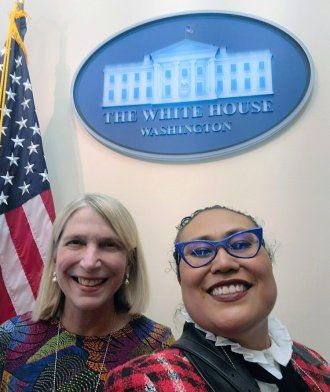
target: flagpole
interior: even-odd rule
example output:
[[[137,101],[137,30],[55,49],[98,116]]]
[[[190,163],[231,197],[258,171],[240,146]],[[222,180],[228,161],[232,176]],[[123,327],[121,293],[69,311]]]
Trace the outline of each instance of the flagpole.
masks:
[[[24,11],[24,0],[17,0],[15,4],[14,8],[10,15],[10,23],[8,31],[8,35],[6,40],[4,57],[0,83],[0,141],[1,143],[3,121],[6,96],[6,91],[8,76],[8,69],[10,57],[11,47],[11,40],[15,39],[22,49],[26,57],[27,57],[26,49],[23,41],[17,28],[16,19],[20,18],[27,15]]]

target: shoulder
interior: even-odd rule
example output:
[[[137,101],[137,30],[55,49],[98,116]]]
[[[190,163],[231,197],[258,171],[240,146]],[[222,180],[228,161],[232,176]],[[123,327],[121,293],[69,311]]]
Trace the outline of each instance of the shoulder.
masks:
[[[23,341],[27,335],[33,335],[38,336],[49,328],[50,322],[48,321],[38,321],[36,322],[32,320],[32,316],[30,312],[22,315],[19,315],[12,318],[3,323],[0,327],[0,339],[2,345],[5,341],[8,345],[11,340],[16,341]]]
[[[151,367],[156,364],[161,363],[175,364],[176,363],[183,363],[188,366],[190,363],[181,350],[176,348],[168,348],[170,349],[160,350],[148,355],[139,356],[131,360],[115,369],[116,373],[118,373],[126,368],[131,368],[133,372],[137,372],[141,369],[146,369],[150,366]]]
[[[301,376],[305,382],[310,388],[311,390],[315,390],[315,385],[319,386],[317,390],[328,391],[330,383],[330,367],[324,358],[320,354],[313,350],[298,342],[294,342],[293,347],[293,352],[292,359],[293,365],[295,369]]]
[[[34,329],[45,328],[51,322],[42,320],[40,321],[33,321],[31,312],[29,312],[24,314],[16,316],[4,322],[0,327],[0,331],[6,333],[10,333],[14,332],[18,330],[25,330],[28,328]]]
[[[16,328],[17,326],[29,324],[31,320],[31,316],[30,312],[25,314],[16,316],[6,321],[2,324],[0,326],[0,330],[1,334],[9,334],[13,332]]]
[[[150,343],[155,343],[151,345],[153,345],[154,349],[165,348],[169,347],[174,342],[174,338],[170,328],[152,320],[145,316],[141,315],[135,315],[129,323],[136,335],[142,340],[148,339]]]
[[[165,350],[156,352],[149,355],[138,357],[117,368],[108,375],[105,391],[143,391],[147,390],[154,391],[162,391],[173,390],[174,382],[179,391],[190,392],[205,391],[205,384],[188,360],[183,354],[181,350],[174,348],[170,348]]]
[[[131,320],[130,322],[132,326],[136,327],[140,327],[152,329],[166,330],[170,330],[169,328],[147,317],[143,315],[134,315]]]
[[[317,366],[318,365],[327,365],[327,362],[319,353],[312,349],[306,346],[299,342],[294,341],[293,344],[293,357],[297,359],[302,359],[306,361]]]
[[[5,362],[5,359],[8,353],[12,351],[13,347],[17,346],[21,341],[25,339],[30,330],[29,326],[33,323],[31,319],[31,313],[27,313],[22,315],[16,316],[4,322],[0,327],[0,373],[2,373]]]

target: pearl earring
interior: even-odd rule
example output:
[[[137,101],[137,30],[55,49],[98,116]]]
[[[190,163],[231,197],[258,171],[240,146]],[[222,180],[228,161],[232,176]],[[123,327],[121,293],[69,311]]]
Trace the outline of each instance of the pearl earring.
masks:
[[[126,276],[125,282],[124,283],[126,286],[129,285],[129,273],[127,273]]]
[[[57,278],[56,271],[54,271],[52,275],[52,282],[55,283],[57,282]]]

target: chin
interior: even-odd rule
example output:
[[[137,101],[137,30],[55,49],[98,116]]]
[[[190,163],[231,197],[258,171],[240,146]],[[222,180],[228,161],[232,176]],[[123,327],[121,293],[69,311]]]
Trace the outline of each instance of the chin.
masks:
[[[95,311],[101,309],[106,305],[104,304],[97,303],[93,302],[94,303],[90,302],[91,303],[81,303],[76,305],[76,308],[80,310],[81,311]]]
[[[220,336],[228,338],[234,340],[239,336],[255,325],[259,323],[252,320],[247,320],[240,317],[229,317],[225,319],[224,317],[219,317],[219,320],[209,320],[206,322],[202,320],[197,322],[202,328],[212,333],[216,336]]]
[[[218,325],[212,325],[210,329],[204,328],[211,332],[216,336],[220,336],[231,339],[235,340],[235,336],[239,335],[242,331],[243,329],[241,325],[237,324],[237,322],[232,322],[234,323],[230,323]]]

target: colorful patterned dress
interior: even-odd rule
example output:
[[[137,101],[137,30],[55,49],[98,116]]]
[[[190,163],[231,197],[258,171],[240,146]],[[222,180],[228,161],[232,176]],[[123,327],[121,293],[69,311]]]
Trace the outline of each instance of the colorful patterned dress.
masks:
[[[102,364],[109,336],[99,337],[86,337],[73,334],[61,328],[57,344],[58,326],[59,320],[33,322],[29,313],[22,316],[15,317],[0,326],[0,391],[28,392],[47,391],[95,391],[99,375],[101,380],[96,391],[103,391],[103,382],[108,371],[139,355],[151,353],[158,349],[167,348],[174,340],[170,329],[143,316],[136,316],[124,327],[111,335],[106,359],[103,368]],[[55,380],[55,389],[54,386],[54,375],[56,351],[58,345]]]

